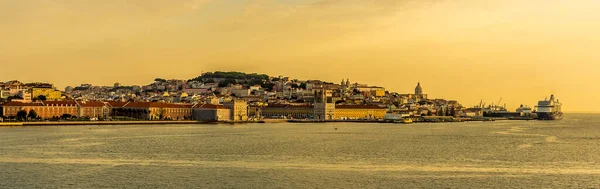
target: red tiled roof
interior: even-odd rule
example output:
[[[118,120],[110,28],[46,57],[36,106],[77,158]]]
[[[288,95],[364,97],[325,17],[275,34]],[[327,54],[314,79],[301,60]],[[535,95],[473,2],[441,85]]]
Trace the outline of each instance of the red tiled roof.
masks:
[[[338,109],[387,109],[384,107],[382,107],[374,105],[336,105],[335,108]]]
[[[74,101],[71,100],[67,101],[43,101],[42,100],[43,104],[48,105],[76,105],[78,104]]]
[[[82,107],[103,107],[105,104],[103,102],[95,101],[89,101],[85,102],[85,103],[81,101],[77,101],[78,104]]]
[[[229,109],[227,108],[226,108],[222,105],[206,104],[199,104],[194,107],[195,108],[211,109]]]
[[[149,108],[151,103],[152,102],[128,102],[121,106],[121,107],[138,108]]]
[[[172,104],[166,103],[148,102],[130,102],[126,104],[121,107],[140,108],[192,108],[193,105],[191,104]]]
[[[126,104],[128,103],[126,102],[110,101],[106,101],[107,104],[112,107],[122,107]]]
[[[3,106],[44,106],[43,104],[39,103],[26,103],[14,101],[10,101],[12,102],[8,102],[2,105]]]
[[[175,103],[176,107],[183,108],[190,108],[194,107],[194,104],[176,104]]]
[[[270,108],[268,107],[275,108],[312,108],[315,106],[311,105],[298,105],[282,104],[268,104],[268,105],[264,107],[266,108]],[[259,107],[255,105],[252,105],[254,106],[250,106],[253,107]]]

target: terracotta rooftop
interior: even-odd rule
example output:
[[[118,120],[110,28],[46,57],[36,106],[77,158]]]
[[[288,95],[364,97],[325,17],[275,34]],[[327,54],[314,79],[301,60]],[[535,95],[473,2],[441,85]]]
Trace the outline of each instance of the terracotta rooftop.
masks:
[[[42,101],[43,104],[48,105],[77,105],[77,103],[76,102],[72,100],[67,100],[69,101]]]
[[[338,109],[386,109],[386,108],[374,105],[336,105],[335,108]]]
[[[226,108],[222,105],[206,104],[199,104],[194,107],[195,108],[211,109],[229,109],[227,108]]]
[[[311,105],[298,105],[282,104],[270,104],[264,107],[266,108],[270,108],[268,107],[275,108],[312,108],[315,106]],[[250,106],[253,107],[259,107],[255,105],[252,105],[254,106]]]
[[[107,105],[109,105],[111,107],[123,107],[126,103],[127,105],[127,102],[111,101],[106,101]]]
[[[43,104],[39,103],[33,103],[35,102],[30,103],[26,103],[14,101],[10,101],[12,102],[8,102],[2,105],[3,106],[44,106]]]
[[[148,102],[130,102],[126,104],[121,107],[140,108],[192,108],[193,104],[172,104],[166,103]]]
[[[77,101],[78,104],[83,107],[103,107],[105,104],[103,102],[95,101],[87,101],[85,102],[81,101]]]

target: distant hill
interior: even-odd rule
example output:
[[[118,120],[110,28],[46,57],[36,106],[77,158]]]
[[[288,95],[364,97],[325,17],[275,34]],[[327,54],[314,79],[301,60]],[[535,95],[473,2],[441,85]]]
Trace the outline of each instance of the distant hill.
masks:
[[[253,73],[249,74],[241,72],[224,72],[218,71],[216,72],[208,72],[204,73],[200,76],[190,80],[190,81],[213,82],[218,83],[220,87],[225,87],[231,84],[240,84],[248,86],[256,85],[260,85],[264,88],[272,88],[272,84],[270,84],[269,80],[269,76],[265,74],[261,74]]]
[[[219,71],[215,72],[207,72],[202,74],[201,76],[191,79],[191,81],[209,81],[215,79],[225,79],[244,80],[258,80],[267,81],[269,80],[269,76],[265,74],[261,74],[253,73],[249,74],[241,72],[224,72]]]

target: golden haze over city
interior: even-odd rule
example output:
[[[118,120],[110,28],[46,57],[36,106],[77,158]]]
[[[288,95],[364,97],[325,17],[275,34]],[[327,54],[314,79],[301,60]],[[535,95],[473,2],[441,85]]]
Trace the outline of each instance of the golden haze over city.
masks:
[[[282,75],[300,79],[316,79],[335,82],[348,78],[353,82],[382,86],[388,90],[403,93],[411,92],[417,82],[421,82],[425,91],[433,98],[455,99],[467,106],[478,104],[482,98],[485,102],[497,102],[501,97],[511,110],[522,104],[533,106],[539,100],[554,93],[564,104],[565,111],[600,112],[599,84],[600,78],[596,75],[600,68],[600,24],[600,2],[591,0],[566,1],[562,0],[457,0],[449,1],[427,0],[418,1],[312,0],[110,0],[103,1],[39,0],[0,0],[0,61],[3,70],[0,81],[14,80],[51,82],[60,88],[87,83],[98,85],[111,85],[116,82],[128,85],[145,85],[157,78],[188,79],[198,76],[203,71],[234,71],[263,73],[274,76]]]

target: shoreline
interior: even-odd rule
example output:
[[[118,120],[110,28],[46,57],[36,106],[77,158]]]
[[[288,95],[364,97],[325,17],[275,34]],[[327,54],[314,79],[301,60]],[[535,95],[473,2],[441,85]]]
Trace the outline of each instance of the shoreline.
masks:
[[[7,126],[72,126],[95,125],[141,125],[146,124],[157,125],[180,124],[242,124],[259,123],[263,124],[276,123],[384,123],[393,124],[395,123],[390,121],[370,120],[329,120],[325,121],[311,120],[298,120],[276,119],[265,119],[267,120],[253,121],[196,121],[192,120],[186,121],[64,121],[42,122],[0,122],[0,127]],[[423,123],[446,123],[469,122],[484,122],[506,120],[511,120],[509,119],[478,120],[462,119],[452,121],[444,120],[415,120],[414,124]],[[524,120],[513,120],[516,121],[526,121]]]
[[[75,126],[80,125],[131,125],[152,124],[160,125],[171,124],[197,124],[208,123],[210,122],[192,121],[54,121],[52,122],[0,122],[0,126],[71,126],[71,125]]]

